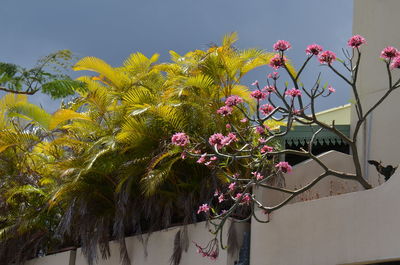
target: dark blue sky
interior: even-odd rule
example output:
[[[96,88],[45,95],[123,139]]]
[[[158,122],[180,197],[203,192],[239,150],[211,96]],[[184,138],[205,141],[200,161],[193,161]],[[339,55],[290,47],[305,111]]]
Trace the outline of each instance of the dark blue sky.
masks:
[[[339,53],[352,33],[353,0],[328,1],[324,0],[250,0],[246,1],[230,0],[72,0],[65,1],[52,0],[2,0],[0,11],[0,61],[11,62],[30,67],[39,57],[60,49],[71,49],[78,57],[93,56],[101,58],[117,67],[131,53],[139,51],[148,56],[154,53],[161,53],[160,61],[165,61],[169,59],[168,50],[174,50],[182,54],[193,49],[205,49],[210,42],[219,42],[224,34],[234,31],[239,33],[238,47],[243,48],[258,47],[271,51],[272,44],[279,39],[289,40],[293,46],[288,55],[298,66],[305,57],[304,50],[307,45],[315,42],[320,44],[325,48]],[[324,109],[348,103],[349,91],[345,84],[327,73],[325,78],[338,90],[334,96],[320,102],[318,109]],[[46,96],[38,95],[31,98],[35,103],[39,103],[52,111],[58,106],[58,102],[51,102]],[[306,72],[303,81],[311,84],[319,70],[324,70],[314,60],[312,71]],[[251,74],[244,82],[249,82],[253,79],[263,80],[270,69],[264,67]]]

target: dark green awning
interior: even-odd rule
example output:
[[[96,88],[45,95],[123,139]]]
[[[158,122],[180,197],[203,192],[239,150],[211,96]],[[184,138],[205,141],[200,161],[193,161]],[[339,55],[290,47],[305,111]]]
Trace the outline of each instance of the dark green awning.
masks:
[[[310,142],[312,136],[320,127],[316,125],[311,126],[293,126],[291,131],[283,137],[283,141],[284,141],[286,145],[304,145]],[[316,137],[313,144],[342,144],[344,143],[340,137],[331,132],[326,130],[322,130]],[[350,125],[336,125],[335,127],[346,136],[350,136]],[[287,127],[281,126],[281,131],[284,131]]]

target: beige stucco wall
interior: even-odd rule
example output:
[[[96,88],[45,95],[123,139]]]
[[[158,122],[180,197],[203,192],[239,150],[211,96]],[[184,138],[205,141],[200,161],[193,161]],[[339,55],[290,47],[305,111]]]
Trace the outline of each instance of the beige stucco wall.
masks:
[[[175,235],[179,229],[178,227],[156,232],[154,232],[148,239],[147,247],[148,255],[146,256],[143,244],[142,244],[137,236],[126,238],[127,248],[133,265],[170,265],[170,259],[173,249],[173,244]],[[200,223],[191,225],[188,226],[189,240],[189,247],[188,252],[183,253],[180,265],[232,265],[237,258],[239,252],[237,252],[232,256],[228,255],[227,251],[220,249],[220,257],[215,261],[203,257],[196,252],[196,248],[192,242],[193,241],[197,242],[200,245],[204,246],[212,239],[212,235],[208,231],[204,221]],[[119,248],[118,244],[112,242],[110,246],[111,250],[111,257],[107,260],[99,260],[98,265],[116,265],[120,264]],[[235,228],[238,236],[237,240],[240,247],[242,245],[243,235],[243,231],[249,231],[249,224],[236,223]],[[80,249],[78,248],[76,258],[76,265],[88,265]],[[227,230],[230,224],[227,224],[224,234],[225,244],[227,239]]]
[[[379,58],[381,50],[385,47],[391,45],[400,48],[400,32],[398,18],[398,12],[400,9],[400,0],[354,0],[354,17],[353,30],[354,34],[359,34],[363,36],[367,39],[367,45],[362,47],[362,62],[359,75],[359,87],[364,103],[364,109],[367,109],[387,90],[388,84],[385,65]],[[400,147],[400,142],[397,137],[399,133],[400,115],[398,108],[400,97],[400,90],[393,92],[389,98],[379,107],[373,113],[364,129],[366,137],[362,137],[363,133],[359,139],[359,145],[362,151],[361,154],[369,159],[382,160],[384,164],[389,164],[396,165],[400,163],[400,156],[397,154]],[[365,171],[365,175],[368,177],[378,174],[371,165]],[[399,77],[400,70],[394,70],[395,76]],[[353,110],[352,117],[354,126],[355,113]],[[367,165],[364,160],[365,167]]]
[[[67,252],[63,252],[39,258],[26,262],[26,265],[74,265],[75,263],[76,251],[65,251]]]
[[[180,265],[232,265],[237,261],[240,247],[242,247],[244,232],[250,232],[250,225],[247,223],[233,223],[233,228],[236,234],[236,243],[239,249],[229,254],[227,250],[220,249],[218,260],[213,261],[198,254],[194,245],[193,241],[204,247],[213,237],[209,232],[205,222],[201,222],[196,224],[188,225],[189,245],[188,251],[183,253]],[[126,240],[129,256],[133,265],[170,265],[170,258],[173,251],[173,246],[175,235],[181,227],[175,227],[168,229],[152,233],[147,242],[147,251],[148,255],[146,257],[144,246],[138,236],[127,237]],[[82,253],[80,247],[75,251],[70,251],[35,259],[27,262],[26,265],[88,265]],[[120,265],[119,245],[115,242],[110,242],[111,257],[106,260],[98,260],[98,265]],[[232,221],[228,221],[226,224],[223,239],[226,246],[228,236],[228,229]],[[143,235],[143,239],[146,240],[147,235]]]
[[[360,190],[364,190],[358,182],[351,180],[344,180],[336,178],[337,177],[328,176],[308,191],[300,195],[291,202],[307,201],[323,197],[347,193]],[[288,174],[284,174],[286,188],[291,189],[297,189],[311,182],[316,177],[324,171],[320,167],[314,160],[307,160],[293,167],[293,172]],[[354,169],[353,161],[351,156],[337,151],[330,151],[320,155],[317,157],[330,168],[339,171],[353,173]],[[281,192],[263,188],[257,190],[257,198],[265,204],[265,205],[272,206],[280,202],[289,196]]]
[[[251,248],[251,265],[329,265],[392,259],[396,258],[400,259],[400,231],[399,227],[400,213],[400,174],[396,173],[390,180],[382,185],[371,190],[361,191],[288,205],[271,215],[270,223],[262,224],[252,221]]]

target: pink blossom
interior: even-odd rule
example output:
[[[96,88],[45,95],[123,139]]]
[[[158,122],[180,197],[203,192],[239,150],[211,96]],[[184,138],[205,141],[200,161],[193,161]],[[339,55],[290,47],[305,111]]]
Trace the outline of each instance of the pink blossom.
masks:
[[[325,51],[320,54],[319,54],[318,58],[321,64],[332,64],[332,62],[336,60],[336,54],[333,52],[328,50],[326,51]]]
[[[273,147],[266,145],[264,145],[261,149],[261,151],[259,152],[264,153],[268,153],[273,151]]]
[[[276,80],[279,78],[279,73],[278,72],[274,72],[267,75],[267,77],[271,79]]]
[[[215,156],[212,156],[210,159],[211,161],[215,161],[219,159]]]
[[[283,40],[279,40],[273,45],[273,49],[276,51],[285,51],[291,48],[291,44],[287,41]]]
[[[317,44],[310,44],[312,45],[308,45],[306,49],[306,54],[311,55],[318,55],[322,50],[323,52],[323,47]]]
[[[221,203],[225,200],[223,199],[225,199],[223,194],[220,194],[219,198],[218,196],[218,202]]]
[[[266,92],[268,93],[271,93],[276,92],[276,88],[273,86],[266,86],[261,90]]]
[[[232,143],[233,142],[239,141],[238,140],[236,134],[232,133],[230,133],[225,137],[224,138],[221,143],[223,145],[228,145]]]
[[[299,115],[300,114],[300,110],[294,109],[292,109],[292,113],[295,115]]]
[[[391,46],[387,46],[384,50],[382,50],[380,57],[386,59],[392,59],[400,55],[398,50],[395,48]]]
[[[298,89],[293,88],[291,89],[286,91],[285,94],[294,98],[294,97],[299,96],[303,95],[302,94],[300,90]]]
[[[207,154],[205,153],[203,154],[202,154],[200,158],[196,161],[197,163],[202,164],[206,162],[206,158]]]
[[[390,65],[390,66],[392,69],[396,68],[400,68],[400,55],[399,57],[395,57]]]
[[[215,238],[208,243],[207,246],[203,247],[194,242],[195,245],[197,249],[197,253],[201,254],[204,257],[210,258],[211,260],[215,260],[218,258],[219,254],[218,242],[216,238]]]
[[[214,197],[218,197],[220,194],[220,192],[217,188],[214,193]]]
[[[210,160],[211,161],[209,161],[205,163],[204,164],[204,165],[209,166],[214,162]]]
[[[278,69],[283,66],[286,60],[286,58],[284,57],[282,57],[278,54],[277,54],[272,58],[271,59],[269,63],[269,66],[275,69]]]
[[[267,95],[266,93],[259,90],[254,90],[256,91],[251,92],[250,96],[256,99],[260,100],[265,99]]]
[[[256,80],[250,85],[256,86],[260,85],[259,84],[258,80]]]
[[[235,200],[239,200],[241,197],[241,203],[248,204],[251,202],[251,196],[247,193],[243,195],[243,193],[237,193],[235,197]]]
[[[181,155],[181,159],[186,159],[187,155],[187,153],[186,152],[182,152]]]
[[[360,35],[355,35],[353,36],[349,39],[347,45],[348,43],[348,46],[353,48],[357,48],[363,44],[366,44],[366,39]]]
[[[223,116],[227,116],[232,114],[233,109],[231,107],[227,106],[223,106],[217,110],[217,113]]]
[[[332,86],[328,86],[328,91],[331,93],[337,92],[336,91]]]
[[[225,137],[220,133],[216,133],[214,134],[209,137],[209,141],[210,145],[214,147],[216,144],[217,148],[218,149],[219,149],[223,147],[222,141],[223,141]]]
[[[182,132],[178,132],[180,133],[176,133],[172,136],[171,141],[174,145],[180,146],[184,147],[185,146],[189,143],[189,136]]]
[[[239,104],[244,102],[242,98],[236,95],[231,95],[233,96],[229,96],[225,101],[225,105],[230,107],[235,106]]]
[[[276,167],[276,168],[284,173],[290,173],[292,170],[292,168],[288,162],[280,162],[274,166]]]
[[[260,135],[265,133],[265,131],[264,127],[260,126],[257,126],[255,129],[258,134],[260,134]]]
[[[261,137],[258,139],[259,143],[266,143],[267,141],[265,138]]]
[[[264,179],[264,176],[262,175],[258,172],[251,172],[251,174],[255,177],[256,177],[257,180],[261,180]]]
[[[275,110],[275,106],[274,108],[273,106],[269,104],[265,104],[261,106],[260,109],[260,110],[263,114],[263,115],[267,116],[268,115]]]
[[[247,118],[244,118],[240,120],[240,122],[245,123],[248,121]]]
[[[231,129],[231,125],[230,124],[226,124],[226,129]]]
[[[229,190],[232,191],[236,188],[236,182],[232,182],[234,183],[230,183],[230,185],[228,187]]]
[[[208,213],[210,209],[210,205],[209,207],[208,204],[204,204],[200,206],[197,212],[197,214],[200,214],[201,212]]]

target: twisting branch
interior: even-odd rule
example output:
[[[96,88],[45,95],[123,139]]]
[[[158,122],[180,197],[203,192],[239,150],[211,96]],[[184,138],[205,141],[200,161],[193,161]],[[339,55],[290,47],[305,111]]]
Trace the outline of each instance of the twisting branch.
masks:
[[[328,51],[323,51],[319,45],[311,45],[306,49],[308,55],[297,74],[293,73],[286,64],[285,51],[292,46],[287,41],[278,41],[273,47],[278,53],[271,60],[270,65],[276,69],[283,68],[291,79],[294,88],[289,89],[287,83],[282,87],[278,88],[278,81],[279,75],[275,73],[269,75],[266,89],[260,89],[258,82],[254,83],[257,89],[250,94],[256,101],[257,109],[252,114],[250,108],[245,106],[242,99],[236,98],[226,98],[226,107],[239,110],[241,116],[250,121],[244,130],[231,125],[231,132],[225,136],[219,133],[212,135],[209,140],[208,148],[203,155],[189,154],[198,157],[204,157],[197,161],[213,168],[224,176],[227,182],[227,187],[223,190],[216,192],[218,202],[212,210],[215,214],[209,216],[215,227],[214,233],[222,235],[222,227],[226,220],[242,207],[247,207],[248,211],[240,221],[246,221],[253,217],[256,221],[265,223],[269,222],[269,214],[287,204],[297,196],[307,191],[327,176],[331,176],[346,180],[354,180],[361,184],[365,189],[369,189],[373,186],[364,178],[357,147],[358,133],[367,116],[383,103],[392,92],[400,86],[400,79],[394,82],[391,71],[395,68],[400,68],[400,57],[396,59],[391,57],[385,59],[389,89],[364,113],[360,95],[357,87],[361,58],[360,46],[366,42],[361,36],[353,36],[348,43],[352,49],[351,53],[347,50],[342,50],[347,61],[340,61],[349,73],[343,74],[332,65],[336,58],[335,53]],[[318,98],[330,96],[336,91],[329,86],[327,94],[325,87],[320,86],[321,73],[319,73],[314,84],[308,88],[298,80],[313,56],[318,56],[319,61],[324,64],[349,85],[355,98],[355,106],[357,113],[353,135],[347,136],[336,127],[334,121],[330,124],[321,121],[316,112],[316,102]],[[332,169],[323,161],[313,153],[313,147],[317,137],[323,130],[332,133],[349,145],[355,169],[355,173],[342,172]],[[291,172],[293,167],[281,159],[288,154],[305,157],[311,159],[322,169],[322,173],[300,188],[296,189],[291,189],[273,182],[282,174]],[[315,125],[319,127],[312,135],[307,150],[301,148],[297,150],[287,149],[279,150],[277,143],[292,130],[293,122],[304,125]],[[272,206],[264,206],[251,191],[253,187],[277,191],[286,195],[284,199]],[[279,129],[266,127],[270,121],[285,120],[286,126]],[[267,220],[260,219],[255,212],[255,207],[264,210],[268,216]],[[198,210],[210,213],[211,206],[204,207]],[[224,208],[224,203],[230,206],[223,212],[219,213],[220,207]],[[396,50],[387,56],[396,56],[400,53]],[[261,105],[264,99],[270,104]],[[218,162],[212,162],[213,158],[218,158]],[[310,102],[305,108],[303,102]],[[216,219],[220,219],[217,223],[212,221]],[[345,77],[349,74],[352,78]]]

